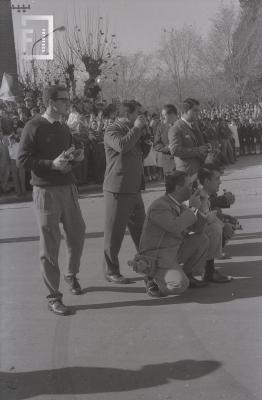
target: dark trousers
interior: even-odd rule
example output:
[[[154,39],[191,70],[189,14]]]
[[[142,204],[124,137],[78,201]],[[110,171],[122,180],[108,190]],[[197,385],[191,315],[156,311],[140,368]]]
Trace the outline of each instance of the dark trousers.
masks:
[[[42,275],[46,286],[49,291],[49,299],[57,299],[63,297],[59,290],[60,276],[60,272],[58,263],[58,259],[61,236],[59,225],[60,221],[62,223],[64,230],[68,253],[68,264],[65,273],[67,275],[77,274],[79,271],[80,263],[84,242],[85,224],[83,219],[78,201],[77,191],[74,185],[69,185],[65,186],[60,186],[38,187],[34,186],[33,191],[33,198],[40,235],[40,257],[42,269]]]
[[[118,256],[127,226],[137,250],[138,251],[140,239],[145,218],[145,211],[141,193],[131,194],[113,193],[105,191],[104,195],[105,199],[105,217],[104,240],[104,261],[103,266],[105,275],[120,274],[120,269]]]

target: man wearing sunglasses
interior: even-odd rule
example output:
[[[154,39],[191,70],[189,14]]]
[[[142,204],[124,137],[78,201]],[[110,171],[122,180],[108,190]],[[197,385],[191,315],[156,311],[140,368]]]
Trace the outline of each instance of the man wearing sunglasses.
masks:
[[[47,111],[41,116],[36,116],[27,123],[23,130],[17,158],[17,166],[31,170],[31,182],[33,186],[33,198],[40,235],[40,257],[44,282],[49,293],[48,297],[48,308],[56,314],[61,315],[70,314],[70,310],[62,303],[62,294],[59,290],[60,276],[60,271],[58,263],[58,257],[61,238],[59,223],[63,224],[68,253],[68,263],[65,275],[65,280],[73,294],[81,294],[81,287],[76,276],[79,270],[84,241],[85,225],[79,205],[74,176],[72,172],[72,164],[83,160],[83,151],[74,149],[72,145],[72,136],[68,126],[60,121],[68,115],[70,102],[66,88],[60,85],[45,87],[43,94],[43,100]]]

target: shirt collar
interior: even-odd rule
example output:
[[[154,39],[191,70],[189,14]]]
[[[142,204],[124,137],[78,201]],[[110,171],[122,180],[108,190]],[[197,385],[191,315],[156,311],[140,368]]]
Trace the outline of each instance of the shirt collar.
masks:
[[[56,119],[52,117],[45,112],[42,116],[44,118],[49,122],[52,124],[55,122],[59,122],[60,123],[59,119]]]
[[[184,119],[185,118],[181,117],[181,120],[184,122],[192,129],[192,124]]]

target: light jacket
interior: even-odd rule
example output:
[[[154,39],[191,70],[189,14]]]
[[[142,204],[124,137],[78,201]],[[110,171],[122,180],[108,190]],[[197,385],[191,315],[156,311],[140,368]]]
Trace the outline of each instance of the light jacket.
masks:
[[[178,206],[168,195],[164,195],[153,202],[148,210],[141,237],[139,251],[144,252],[156,249],[159,247],[160,249],[174,247],[179,248],[187,232],[189,227],[193,227],[198,220],[198,218],[191,209],[184,206]]]

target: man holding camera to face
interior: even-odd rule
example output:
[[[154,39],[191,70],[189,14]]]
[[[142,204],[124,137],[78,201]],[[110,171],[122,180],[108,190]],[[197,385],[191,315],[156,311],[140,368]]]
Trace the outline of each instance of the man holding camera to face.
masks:
[[[121,105],[119,118],[107,128],[104,138],[104,142],[107,165],[103,185],[105,201],[104,256],[103,266],[106,280],[113,283],[126,284],[132,282],[120,273],[120,268],[118,256],[127,226],[137,249],[138,249],[140,238],[145,217],[145,211],[140,189],[144,189],[143,160],[150,150],[150,144],[147,143],[146,137],[147,133],[146,126],[146,120],[141,111],[141,105],[132,99],[131,101],[124,101]]]
[[[26,124],[23,130],[17,157],[17,166],[31,170],[31,182],[33,186],[33,199],[40,232],[40,258],[42,266],[42,273],[45,284],[49,292],[48,299],[48,308],[56,314],[61,315],[66,315],[70,313],[69,308],[62,303],[62,293],[59,292],[60,274],[58,263],[58,257],[61,238],[59,223],[63,224],[68,251],[68,266],[64,277],[70,289],[73,294],[81,294],[81,288],[76,277],[79,270],[80,262],[84,241],[85,225],[79,205],[75,179],[72,172],[72,165],[83,160],[83,149],[74,149],[71,132],[66,124],[59,122],[68,114],[69,104],[68,92],[64,86],[55,85],[44,88],[43,97],[47,112],[41,116],[36,116]]]

